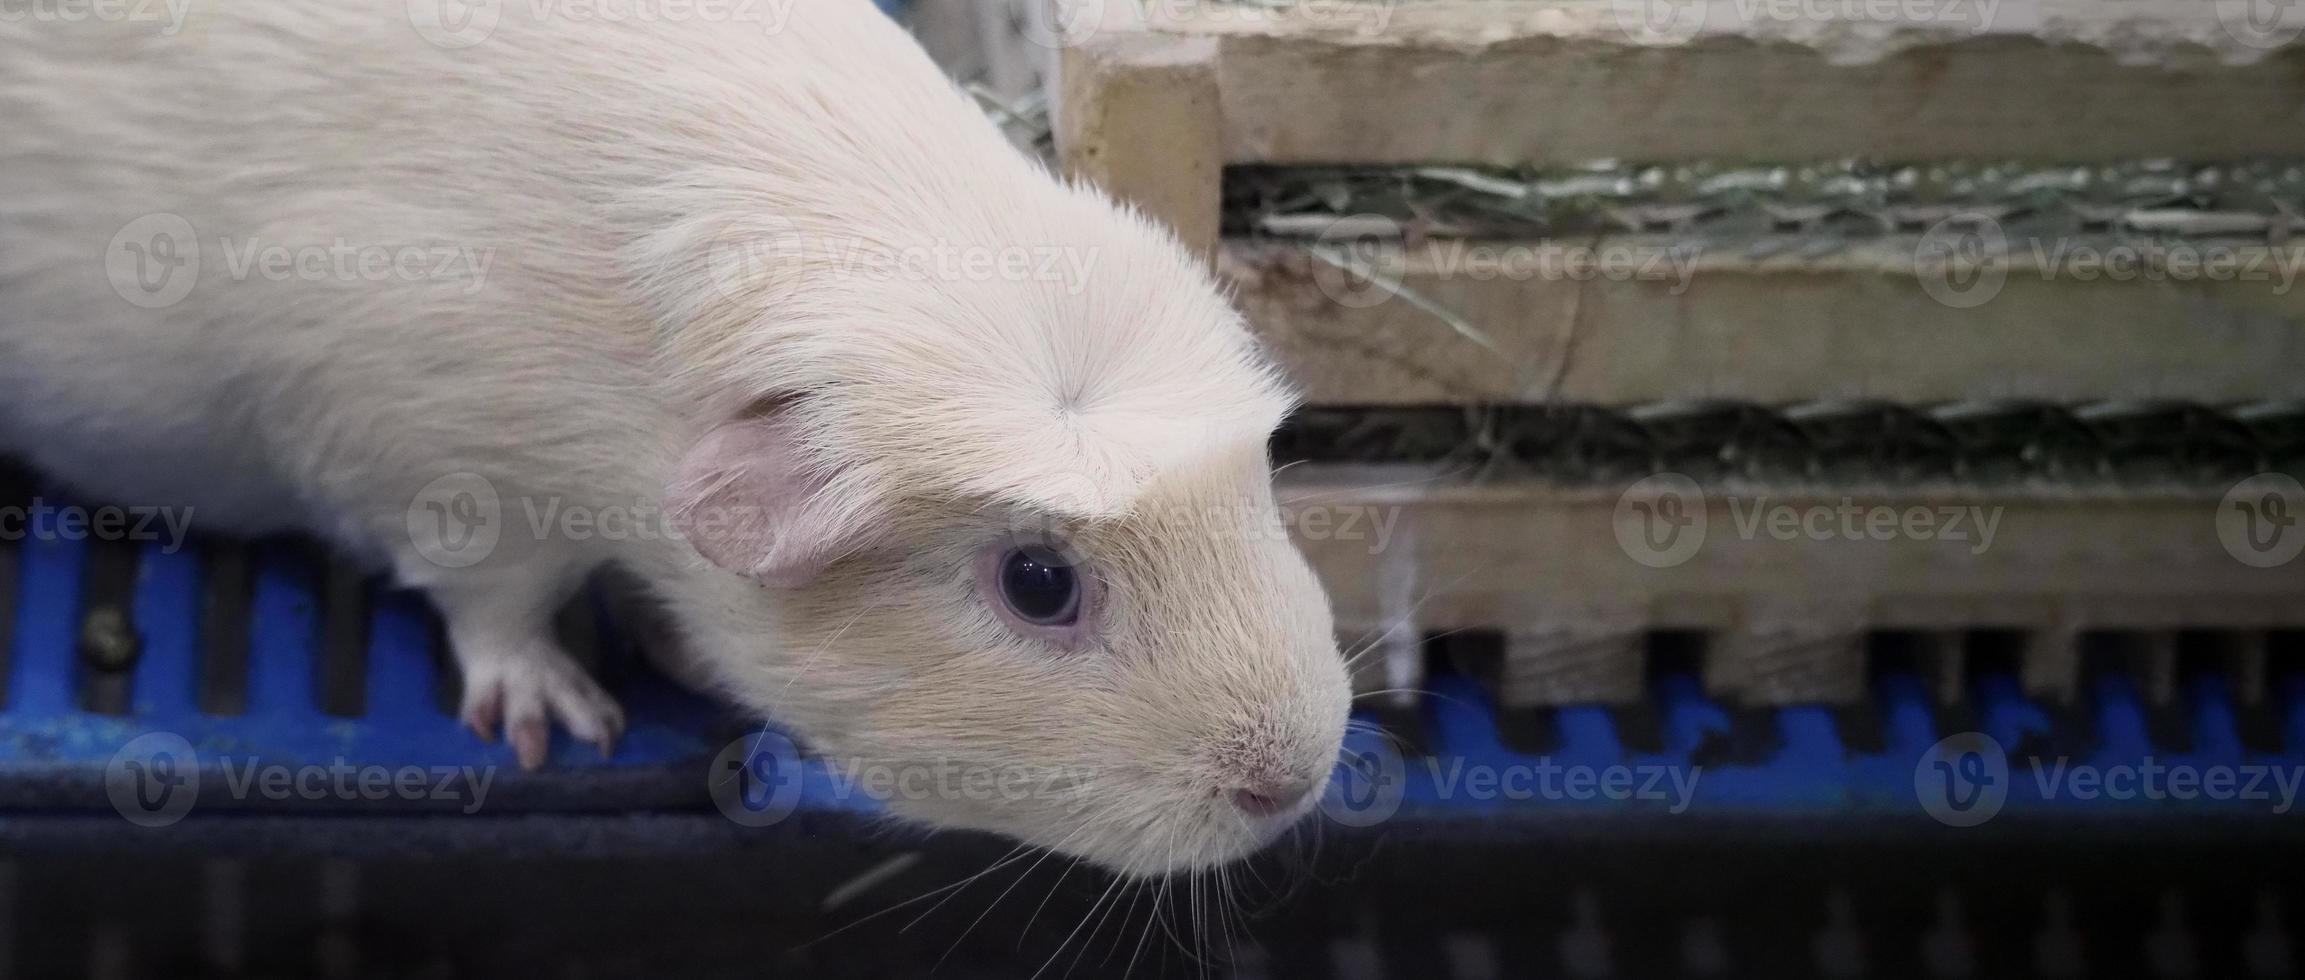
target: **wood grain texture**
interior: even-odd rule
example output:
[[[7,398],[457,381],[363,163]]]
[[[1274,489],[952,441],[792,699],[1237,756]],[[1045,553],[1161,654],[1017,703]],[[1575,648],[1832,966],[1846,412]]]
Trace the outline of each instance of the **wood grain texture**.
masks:
[[[1057,115],[1057,143],[1067,174],[1100,185],[1116,197],[1169,224],[1188,247],[1205,256],[1214,254],[1220,218],[1222,170],[1222,117],[1215,60],[1218,43],[1212,39],[1124,35],[1100,38],[1065,48],[1062,61],[1063,108]]]
[[[1075,16],[1072,31],[1084,47],[1162,37],[1219,40],[1225,153],[1228,162],[1385,164],[1427,162],[1518,164],[1601,159],[1767,161],[1861,155],[1908,161],[1987,157],[2077,161],[2162,156],[2214,159],[2305,154],[2305,50],[2295,46],[2305,11],[2259,33],[2237,18],[2234,2],[2157,3],[2134,0],[2014,0],[1887,4],[1800,3],[1789,0],[1419,0],[1407,3],[1299,3],[1261,12],[1219,2],[1155,4],[1143,15],[1087,0],[1098,16]],[[1884,8],[1902,19],[1873,19]]]
[[[2011,257],[1998,290],[1970,307],[1949,306],[1930,292],[1932,267],[1916,260],[1916,238],[1869,243],[1830,258],[1746,257],[1741,246],[1633,239],[1568,242],[1566,246],[1665,258],[1628,265],[1633,275],[1499,275],[1461,258],[1461,248],[1542,250],[1565,244],[1435,242],[1378,265],[1398,271],[1401,283],[1477,332],[1477,339],[1398,295],[1389,295],[1287,243],[1227,242],[1220,262],[1250,319],[1316,404],[1564,401],[1609,404],[1701,397],[1776,403],[1852,397],[1923,403],[1980,398],[2025,398],[2064,402],[2159,397],[2217,403],[2305,396],[2305,283],[2284,282],[2275,261],[2305,265],[2305,246],[2231,246],[2237,261],[2261,266],[2265,278],[2081,278],[2074,263],[2040,264],[2027,249]],[[1670,251],[1698,247],[1700,256],[1676,273]]]
[[[1847,703],[1862,696],[1861,641],[1865,631],[2005,629],[2033,638],[2022,662],[2026,688],[2055,702],[2073,697],[2080,667],[2075,641],[2089,629],[2152,632],[2190,628],[2258,631],[2305,628],[2305,579],[2295,567],[2256,568],[2239,561],[2217,537],[2218,494],[2034,487],[1995,490],[1941,486],[1850,488],[1716,484],[1680,501],[1680,516],[1702,520],[1647,544],[1639,506],[1658,498],[1635,485],[1564,487],[1535,482],[1473,482],[1464,475],[1403,467],[1378,469],[1306,465],[1285,472],[1279,491],[1301,547],[1326,585],[1341,624],[1389,626],[1411,609],[1417,631],[1499,629],[1528,662],[1514,669],[1523,703],[1551,703],[1568,696],[1621,699],[1634,674],[1609,672],[1589,661],[1594,649],[1634,650],[1605,641],[1657,630],[1695,630],[1709,635],[1706,682],[1719,695],[1748,704]],[[1925,515],[1927,532],[1907,531],[1906,514]],[[1555,675],[1568,679],[1558,698],[1541,692]],[[1979,515],[1992,515],[1988,539]]]

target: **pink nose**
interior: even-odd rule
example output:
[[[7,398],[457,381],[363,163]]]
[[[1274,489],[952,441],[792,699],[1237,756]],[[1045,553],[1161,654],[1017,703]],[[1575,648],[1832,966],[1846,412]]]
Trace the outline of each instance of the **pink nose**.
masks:
[[[1287,812],[1295,808],[1311,792],[1314,782],[1308,778],[1262,781],[1246,788],[1236,789],[1231,794],[1234,804],[1247,814],[1257,817],[1269,817]]]

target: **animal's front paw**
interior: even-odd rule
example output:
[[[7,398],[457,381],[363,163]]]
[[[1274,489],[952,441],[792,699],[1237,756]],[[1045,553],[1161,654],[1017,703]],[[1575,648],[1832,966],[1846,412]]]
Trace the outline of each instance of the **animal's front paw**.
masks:
[[[557,720],[577,740],[597,745],[605,758],[613,751],[614,740],[624,732],[626,718],[620,706],[582,667],[559,650],[549,648],[494,652],[460,656],[464,666],[463,720],[484,739],[494,741],[499,728],[514,747],[523,769],[539,769],[547,758],[552,720]]]

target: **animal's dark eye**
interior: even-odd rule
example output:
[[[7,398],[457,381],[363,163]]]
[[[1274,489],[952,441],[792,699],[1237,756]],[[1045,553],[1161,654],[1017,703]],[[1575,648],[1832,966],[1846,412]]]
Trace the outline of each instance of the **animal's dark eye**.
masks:
[[[1081,584],[1074,568],[1060,556],[1041,548],[1016,548],[1003,558],[998,571],[998,581],[1002,599],[1018,618],[1037,626],[1068,626],[1078,620],[1081,604]]]

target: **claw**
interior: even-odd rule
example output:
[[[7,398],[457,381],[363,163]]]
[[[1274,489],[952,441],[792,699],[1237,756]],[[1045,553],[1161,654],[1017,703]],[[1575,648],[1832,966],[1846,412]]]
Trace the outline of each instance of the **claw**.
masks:
[[[466,725],[484,742],[493,744],[497,738],[497,732],[501,724],[501,698],[497,696],[486,696],[467,708],[464,717]]]
[[[511,745],[520,767],[529,772],[541,769],[550,757],[553,726],[565,727],[574,741],[598,744],[605,757],[613,752],[614,742],[624,729],[625,719],[616,702],[580,667],[545,642],[488,644],[475,640],[458,649],[466,685],[462,721],[484,741],[495,742],[501,730],[503,740]]]
[[[538,771],[547,759],[550,739],[550,726],[542,719],[527,719],[514,722],[509,731],[508,738],[515,748],[520,765],[525,771]]]

